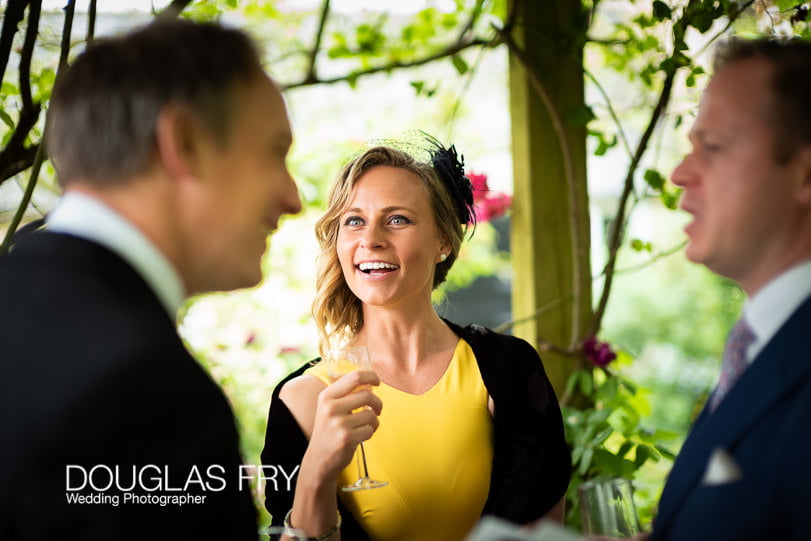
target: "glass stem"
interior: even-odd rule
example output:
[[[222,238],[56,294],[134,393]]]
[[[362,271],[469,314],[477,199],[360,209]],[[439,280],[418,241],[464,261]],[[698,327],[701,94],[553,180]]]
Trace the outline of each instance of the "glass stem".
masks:
[[[360,460],[358,466],[359,473],[359,477],[364,479],[368,479],[368,473],[365,452],[364,448],[363,443],[359,443],[360,456]]]

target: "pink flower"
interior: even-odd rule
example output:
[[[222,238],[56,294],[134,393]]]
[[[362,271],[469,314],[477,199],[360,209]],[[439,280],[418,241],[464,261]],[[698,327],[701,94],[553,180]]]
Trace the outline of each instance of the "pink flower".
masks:
[[[583,351],[585,356],[595,365],[599,367],[605,367],[616,359],[616,354],[608,343],[599,341],[593,336],[586,339],[583,343]]]
[[[477,222],[484,222],[502,216],[511,206],[512,199],[510,195],[502,192],[493,192],[489,190],[486,174],[471,173],[467,175],[472,184],[474,201],[473,206]]]
[[[473,191],[474,200],[478,199],[480,193],[489,191],[487,180],[488,176],[484,174],[474,173],[469,173],[467,176],[471,182]]]

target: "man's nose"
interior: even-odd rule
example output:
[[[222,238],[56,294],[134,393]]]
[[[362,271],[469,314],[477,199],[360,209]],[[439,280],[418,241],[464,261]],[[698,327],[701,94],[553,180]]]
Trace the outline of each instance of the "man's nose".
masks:
[[[288,172],[288,188],[285,194],[283,204],[284,213],[291,214],[298,214],[302,209],[302,203],[299,194],[298,188],[293,177]]]
[[[673,183],[678,186],[683,187],[690,183],[695,178],[695,172],[693,172],[691,154],[687,154],[682,160],[674,169],[670,178]]]

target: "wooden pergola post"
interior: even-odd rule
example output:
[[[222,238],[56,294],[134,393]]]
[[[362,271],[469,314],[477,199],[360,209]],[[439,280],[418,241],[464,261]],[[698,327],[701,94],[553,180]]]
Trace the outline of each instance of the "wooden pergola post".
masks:
[[[548,343],[567,350],[582,341],[592,314],[588,197],[586,186],[586,129],[582,122],[571,122],[572,113],[584,111],[583,38],[586,28],[581,0],[511,0],[509,8],[517,11],[511,36],[522,55],[511,50],[509,64],[510,103],[514,170],[514,192],[511,239],[514,274],[512,306],[514,320],[530,319],[516,325],[513,332],[539,347],[548,374],[559,396],[574,366],[572,358],[543,348]],[[562,146],[558,133],[564,133],[566,144]],[[549,103],[556,110],[550,115]]]

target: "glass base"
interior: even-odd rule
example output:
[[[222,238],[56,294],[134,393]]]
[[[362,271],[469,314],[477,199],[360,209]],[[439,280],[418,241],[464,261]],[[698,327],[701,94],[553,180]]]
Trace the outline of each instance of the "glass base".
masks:
[[[365,477],[360,478],[351,485],[348,485],[341,488],[342,491],[346,492],[350,492],[359,490],[372,489],[382,487],[390,484],[387,482],[378,481]]]

